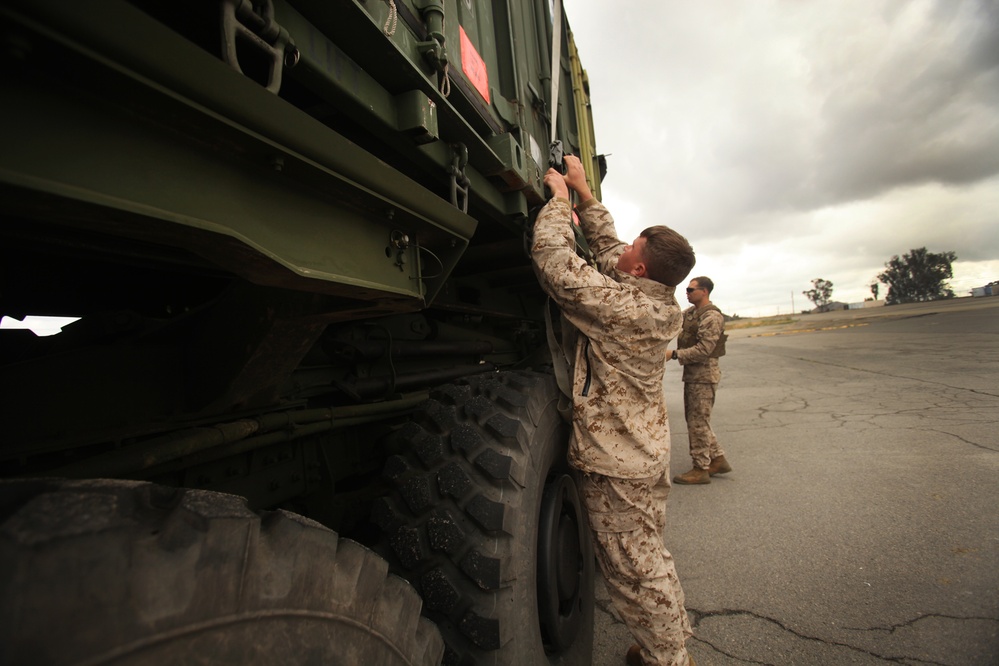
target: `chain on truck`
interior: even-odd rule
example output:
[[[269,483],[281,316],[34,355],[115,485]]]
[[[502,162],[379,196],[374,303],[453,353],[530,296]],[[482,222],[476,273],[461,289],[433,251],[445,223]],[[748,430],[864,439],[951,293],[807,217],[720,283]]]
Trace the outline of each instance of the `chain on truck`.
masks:
[[[559,416],[544,321],[545,302],[525,252],[533,214],[546,198],[541,178],[555,147],[582,157],[596,195],[605,166],[594,145],[587,78],[557,4],[538,0],[1,0],[0,303],[6,321],[49,316],[76,318],[57,335],[39,336],[26,329],[0,331],[3,442],[0,446],[0,662],[25,664],[296,663],[365,664],[585,664],[591,661],[593,558],[575,480],[564,460],[568,428]]]

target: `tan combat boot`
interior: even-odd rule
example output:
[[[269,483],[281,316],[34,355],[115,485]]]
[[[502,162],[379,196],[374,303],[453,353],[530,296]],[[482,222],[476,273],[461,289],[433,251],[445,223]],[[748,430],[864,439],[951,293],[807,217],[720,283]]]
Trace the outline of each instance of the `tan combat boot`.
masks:
[[[674,483],[685,485],[707,484],[711,483],[708,469],[701,469],[695,467],[686,473],[673,478]]]
[[[717,474],[724,474],[732,471],[732,467],[727,461],[724,455],[712,459],[709,465],[708,470],[710,476],[713,476]]]

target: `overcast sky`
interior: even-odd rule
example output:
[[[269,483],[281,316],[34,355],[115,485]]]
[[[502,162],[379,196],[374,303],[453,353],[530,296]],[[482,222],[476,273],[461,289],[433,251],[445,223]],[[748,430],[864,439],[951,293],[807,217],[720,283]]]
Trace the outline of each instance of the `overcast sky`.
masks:
[[[960,296],[999,277],[999,0],[684,0],[563,1],[589,79],[598,151],[610,155],[602,196],[617,221],[620,236],[629,241],[650,224],[667,224],[687,235],[699,257],[692,276],[707,275],[717,283],[711,299],[730,315],[761,316],[791,312],[812,307],[802,294],[816,277],[833,281],[833,299],[852,303],[871,296],[870,286],[891,256],[924,246],[931,252],[956,251],[952,286]]]

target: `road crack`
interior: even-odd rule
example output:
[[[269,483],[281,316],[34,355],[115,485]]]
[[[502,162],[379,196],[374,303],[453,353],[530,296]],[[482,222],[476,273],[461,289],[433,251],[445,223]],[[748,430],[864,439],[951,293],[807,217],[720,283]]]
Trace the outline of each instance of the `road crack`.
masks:
[[[742,617],[749,617],[766,622],[799,639],[824,645],[838,647],[862,654],[891,663],[911,664],[915,661],[912,657],[881,654],[840,641],[832,640],[809,635],[801,632],[775,618],[751,611],[738,609],[724,609],[713,611],[704,611],[688,608],[692,628],[696,629],[704,620],[712,618]],[[694,640],[704,644],[721,654],[745,663],[758,664],[769,666],[778,666],[767,662],[752,660],[728,652],[712,642],[700,637],[695,634]],[[868,630],[850,628],[850,630],[865,631],[887,630],[883,628],[866,629]],[[921,662],[934,666],[947,666],[939,662]],[[906,625],[900,625],[891,629],[894,630]],[[917,618],[907,624],[917,621],[922,618]]]

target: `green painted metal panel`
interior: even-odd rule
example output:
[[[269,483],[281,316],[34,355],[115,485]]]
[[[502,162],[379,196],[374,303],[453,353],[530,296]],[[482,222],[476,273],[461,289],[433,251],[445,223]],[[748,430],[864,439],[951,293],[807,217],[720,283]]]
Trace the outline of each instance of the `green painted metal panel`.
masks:
[[[67,5],[66,3],[31,3],[30,12],[8,14],[28,55],[16,64],[6,104],[0,109],[7,147],[0,159],[1,177],[8,184],[224,235],[238,240],[302,278],[409,296],[422,301],[442,284],[441,267],[434,265],[435,285],[420,280],[416,241],[439,258],[445,272],[452,268],[475,228],[475,221],[375,157],[190,44],[128,5],[110,2]],[[403,271],[395,264],[399,254],[385,256],[391,234],[398,229],[414,241],[405,252]],[[268,285],[294,282],[272,267],[246,276]],[[37,25],[33,19],[45,19],[48,28]],[[127,62],[113,59],[127,51]],[[132,236],[142,230],[118,230]]]
[[[0,118],[6,149],[0,157],[0,177],[18,210],[43,206],[26,216],[45,218],[45,196],[88,205],[91,213],[46,221],[188,249],[210,263],[256,283],[393,303],[392,308],[425,308],[450,278],[470,243],[493,247],[502,239],[516,240],[528,223],[529,210],[543,203],[551,104],[549,62],[551,23],[548,4],[523,0],[458,1],[397,0],[398,17],[393,25],[390,2],[273,0],[274,16],[287,45],[280,91],[271,93],[252,69],[253,52],[238,51],[243,73],[222,60],[215,3],[105,0],[74,4],[55,0],[4,0],[0,6],[9,27],[5,101]],[[569,152],[580,152],[579,137],[592,141],[588,117],[577,118],[578,75],[570,75],[567,38],[560,70],[560,137]],[[435,14],[425,8],[438,5],[446,19],[440,27],[449,64],[450,92],[439,90],[443,76],[425,56]],[[467,214],[453,198],[456,155],[469,154],[460,176],[468,179]],[[501,260],[526,269],[528,259],[521,253]]]

